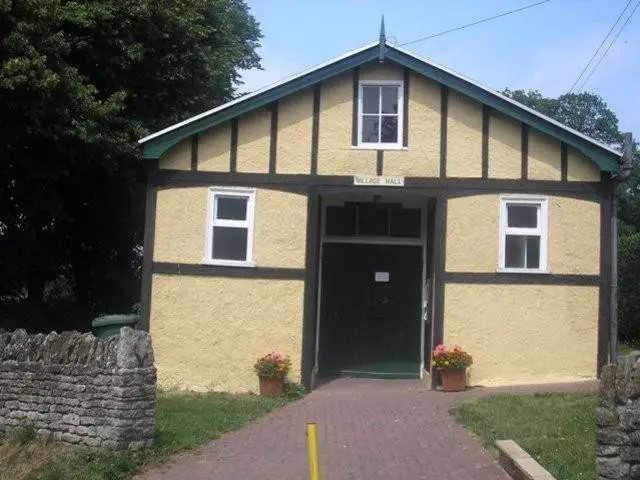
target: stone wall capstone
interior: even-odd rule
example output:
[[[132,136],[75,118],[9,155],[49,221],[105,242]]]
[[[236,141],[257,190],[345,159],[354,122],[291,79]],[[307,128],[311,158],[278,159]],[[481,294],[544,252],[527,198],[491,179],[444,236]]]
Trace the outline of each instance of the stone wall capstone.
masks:
[[[596,443],[595,452],[599,479],[604,480],[614,479],[621,480],[640,479],[640,351],[618,358],[617,364],[611,364],[604,366],[601,373],[599,403],[596,412]]]
[[[148,333],[123,326],[119,335],[106,339],[99,339],[89,333],[68,332],[30,335],[22,329],[0,334],[0,433],[23,427],[33,427],[38,434],[74,444],[119,449],[139,449],[152,444],[155,432],[156,371],[150,337]]]

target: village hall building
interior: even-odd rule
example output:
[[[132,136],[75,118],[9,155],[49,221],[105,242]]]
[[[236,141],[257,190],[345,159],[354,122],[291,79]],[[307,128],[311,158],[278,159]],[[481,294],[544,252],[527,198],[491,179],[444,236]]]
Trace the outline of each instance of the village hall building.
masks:
[[[624,161],[621,153],[444,67],[386,43],[383,28],[379,41],[264,89],[248,94],[139,140],[149,167],[144,255],[143,322],[152,335],[160,385],[237,392],[258,390],[253,365],[257,358],[274,350],[290,355],[294,367],[290,378],[312,388],[318,377],[337,375],[386,378],[431,378],[431,351],[436,344],[460,345],[475,358],[468,377],[471,385],[495,385],[592,379],[609,359],[612,214],[615,179]]]

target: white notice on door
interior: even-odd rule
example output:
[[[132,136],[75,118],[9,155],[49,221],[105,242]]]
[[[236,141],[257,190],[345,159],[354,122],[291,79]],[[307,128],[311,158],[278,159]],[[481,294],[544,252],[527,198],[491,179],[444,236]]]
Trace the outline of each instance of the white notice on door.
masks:
[[[389,282],[389,272],[375,272],[375,282]]]

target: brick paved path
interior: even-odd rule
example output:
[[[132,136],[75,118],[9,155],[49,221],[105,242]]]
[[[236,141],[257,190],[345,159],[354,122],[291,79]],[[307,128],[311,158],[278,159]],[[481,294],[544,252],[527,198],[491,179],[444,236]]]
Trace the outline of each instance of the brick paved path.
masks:
[[[201,449],[197,455],[178,457],[175,462],[163,470],[147,472],[140,479],[301,480],[308,478],[306,458],[305,424],[312,421],[318,424],[320,466],[321,480],[418,480],[423,479],[452,480],[506,480],[510,478],[470,435],[467,431],[455,423],[447,413],[456,403],[479,396],[506,391],[513,393],[527,393],[537,391],[592,389],[594,383],[582,384],[529,387],[513,389],[476,389],[457,394],[429,391],[422,382],[415,380],[385,380],[339,379],[322,386],[303,399],[265,416],[243,429],[227,434]]]

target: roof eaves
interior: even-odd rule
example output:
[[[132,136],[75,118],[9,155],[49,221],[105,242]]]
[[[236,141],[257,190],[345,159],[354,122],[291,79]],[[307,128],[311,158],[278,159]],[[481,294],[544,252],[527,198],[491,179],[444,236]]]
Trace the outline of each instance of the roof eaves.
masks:
[[[154,139],[204,118],[214,115],[236,105],[250,100],[264,93],[282,86],[331,65],[363,52],[374,47],[378,47],[378,42],[374,42],[344,54],[331,60],[327,61],[286,78],[273,84],[268,85],[255,91],[242,96],[209,110],[172,125],[138,140],[138,144],[144,144]]]
[[[401,48],[397,47],[390,47],[404,54],[433,67],[441,70],[449,74],[473,85],[517,107],[522,109],[535,116],[558,127],[595,145],[621,158],[622,153],[599,141],[565,125],[560,122],[533,109],[521,103],[514,100],[509,97],[482,84],[449,68],[434,62],[428,60],[423,57]]]

